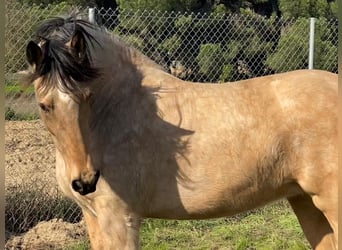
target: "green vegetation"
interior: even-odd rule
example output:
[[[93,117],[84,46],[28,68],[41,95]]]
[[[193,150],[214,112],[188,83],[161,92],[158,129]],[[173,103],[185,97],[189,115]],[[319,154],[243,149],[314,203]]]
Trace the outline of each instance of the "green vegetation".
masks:
[[[10,83],[10,84],[5,85],[5,95],[7,96],[14,97],[25,96],[29,96],[34,95],[34,87],[32,86],[28,86],[30,87],[24,88],[22,87],[17,84]]]
[[[203,44],[205,45],[201,45],[199,53],[197,57],[198,64],[199,66],[200,72],[211,78],[215,77],[216,72],[215,69],[217,66],[217,64],[222,64],[221,60],[223,59],[222,54],[222,50],[220,44]]]
[[[284,72],[300,68],[306,68],[308,63],[309,43],[302,37],[309,37],[309,18],[298,18],[294,24],[283,30],[283,32],[279,42],[277,50],[267,58],[266,64],[277,72]],[[337,44],[334,44],[335,39],[331,38],[338,32],[334,30],[337,26],[329,24],[326,18],[321,18],[316,20],[315,37],[314,68],[337,72]]]
[[[279,0],[279,7],[281,12],[284,17],[292,17],[296,18],[303,17],[320,17],[333,18],[337,18],[337,1],[327,0],[298,0],[294,1],[290,0]]]
[[[130,1],[132,4],[118,4],[131,9],[121,9],[118,24],[115,28],[114,32],[121,37],[160,64],[168,68],[171,61],[177,61],[192,73],[186,79],[192,81],[220,82],[238,80],[274,73],[306,68],[308,67],[309,19],[305,16],[297,19],[297,14],[288,15],[284,18],[279,18],[275,12],[269,17],[261,15],[251,8],[241,8],[238,15],[232,14],[232,12],[226,5],[222,4],[213,7],[209,13],[185,13],[179,12],[171,14],[158,11],[153,12],[133,9],[144,2]],[[319,7],[313,4],[312,13],[317,13],[315,43],[314,68],[337,72],[337,22],[328,18],[333,11],[318,11]],[[155,8],[162,11],[171,9],[168,7],[158,7],[156,4]],[[143,5],[145,9],[150,9],[152,5]],[[154,1],[144,1],[150,4]]]
[[[331,19],[337,17],[336,2],[331,0],[307,1],[302,0],[295,2],[289,0],[221,1],[219,5],[213,1],[181,0],[164,1],[148,0],[138,0],[120,1],[113,1],[117,7],[116,13],[108,13],[99,18],[108,26],[110,31],[116,34],[164,67],[168,70],[172,61],[176,61],[185,68],[186,72],[191,72],[183,78],[192,81],[220,82],[239,80],[274,73],[306,68],[308,63],[309,16],[317,17],[316,26],[314,64],[314,68],[337,72],[337,22]],[[6,29],[9,34],[14,34],[19,29],[25,28],[21,39],[29,40],[31,32],[39,22],[49,17],[67,13],[74,4],[88,6],[89,3],[82,3],[82,0],[9,0],[9,6],[17,1],[28,5],[34,3],[41,3],[41,6],[34,5],[21,8],[20,16],[24,18],[25,22],[8,22]],[[18,51],[17,36],[9,35],[6,39],[6,73],[14,73],[25,68],[25,46],[21,46]],[[17,8],[8,8],[8,16],[18,16]],[[96,6],[105,6],[104,1],[93,1]],[[40,14],[32,17],[32,13]]]
[[[309,248],[295,216],[284,202],[273,205],[244,214],[233,217],[200,221],[177,221],[155,220],[148,220],[143,224],[142,231],[142,243],[143,249],[155,250],[160,249],[259,249],[309,249]]]
[[[85,241],[81,241],[66,247],[66,248],[62,249],[65,250],[89,250],[90,248],[90,244],[89,240],[83,240]]]
[[[143,223],[141,233],[141,241],[142,249],[150,250],[177,249],[194,249],[198,250],[215,249],[232,249],[243,250],[247,249],[266,250],[280,249],[293,250],[301,250],[310,249],[309,245],[305,238],[297,220],[294,214],[285,201],[256,210],[229,218],[188,221],[147,219]],[[80,247],[79,243],[71,248],[67,248],[64,250],[81,250],[88,249],[89,244],[86,240]]]
[[[5,120],[15,121],[26,120],[35,120],[40,118],[38,114],[33,112],[24,112],[26,113],[16,112],[13,108],[9,107],[6,107],[5,114]]]
[[[267,16],[275,15],[287,17],[308,17],[312,16],[319,17],[326,17],[328,18],[337,17],[337,0],[299,0],[295,1],[289,0],[222,0],[218,1],[192,0],[170,0],[166,1],[152,0],[17,0],[19,3],[24,4],[33,5],[31,4],[41,5],[45,7],[51,5],[57,5],[63,3],[87,7],[88,6],[93,6],[109,8],[109,7],[114,9],[118,7],[121,9],[144,10],[151,10],[183,12],[216,12],[218,2],[220,6],[219,11],[223,10],[229,13],[240,13],[247,9],[251,10],[257,14]]]
[[[16,81],[6,81],[5,90],[5,94],[7,101],[6,100],[7,105],[5,109],[5,120],[32,120],[39,119],[39,116],[37,112],[33,112],[32,110],[28,110],[24,111],[23,108],[21,111],[16,109],[7,103],[9,101],[13,103],[14,102],[22,103],[22,105],[27,105],[23,102],[31,99],[34,95],[34,88],[33,86],[25,87],[20,86]]]

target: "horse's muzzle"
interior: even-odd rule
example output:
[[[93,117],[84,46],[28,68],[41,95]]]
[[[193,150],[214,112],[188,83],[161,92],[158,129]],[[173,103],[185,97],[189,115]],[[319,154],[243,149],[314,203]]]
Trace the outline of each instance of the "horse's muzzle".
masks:
[[[82,195],[86,195],[88,194],[96,191],[96,185],[100,176],[100,171],[96,171],[96,172],[89,174],[90,173],[82,175],[81,174],[81,178],[76,180],[73,180],[72,183],[72,187],[75,192],[77,192]]]

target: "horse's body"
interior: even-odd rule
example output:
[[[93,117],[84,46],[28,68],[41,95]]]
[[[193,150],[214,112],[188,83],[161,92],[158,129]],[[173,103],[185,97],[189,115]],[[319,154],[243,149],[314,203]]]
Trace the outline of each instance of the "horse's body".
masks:
[[[56,168],[58,182],[64,192],[81,206],[87,223],[93,249],[134,249],[139,247],[139,226],[142,218],[201,219],[231,215],[257,207],[278,199],[287,198],[294,210],[311,245],[316,249],[337,249],[337,239],[337,75],[323,71],[303,70],[223,84],[204,84],[185,82],[168,74],[151,61],[115,39],[85,23],[73,23],[74,19],[67,19],[77,29],[63,38],[55,37],[54,28],[38,30],[38,36],[46,38],[38,45],[32,42],[28,47],[28,60],[33,69],[30,79],[35,83],[37,99],[42,109],[42,117],[55,142],[56,148]],[[51,66],[47,71],[45,57],[57,62],[59,45],[68,49],[60,54],[69,53],[75,60],[82,68],[74,72]],[[87,75],[85,81],[79,74],[84,68]],[[68,31],[68,21],[59,25]],[[68,83],[64,82],[67,73],[71,76]],[[64,42],[52,45],[54,40]]]

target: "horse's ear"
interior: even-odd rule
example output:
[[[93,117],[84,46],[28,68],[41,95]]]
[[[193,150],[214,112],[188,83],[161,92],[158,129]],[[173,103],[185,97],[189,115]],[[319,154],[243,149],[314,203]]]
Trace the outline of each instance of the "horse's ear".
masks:
[[[86,59],[86,42],[83,33],[79,30],[77,28],[73,36],[70,41],[69,45],[73,52],[75,57],[81,62],[85,60],[83,59]]]
[[[43,53],[41,49],[35,42],[31,41],[30,41],[27,46],[26,49],[26,57],[28,62],[30,66],[32,66],[35,71],[41,64],[43,59]]]

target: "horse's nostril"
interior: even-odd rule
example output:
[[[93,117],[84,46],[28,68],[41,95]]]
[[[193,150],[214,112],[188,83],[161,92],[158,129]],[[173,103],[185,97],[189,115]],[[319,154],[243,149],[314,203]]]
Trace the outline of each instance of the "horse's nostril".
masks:
[[[72,187],[74,191],[80,193],[81,195],[85,195],[96,191],[96,185],[100,176],[100,171],[96,171],[91,177],[88,175],[83,175],[80,179],[72,181]]]
[[[72,182],[72,186],[73,190],[77,192],[82,193],[84,188],[83,189],[83,185],[81,181],[82,180],[75,180],[73,181]]]

